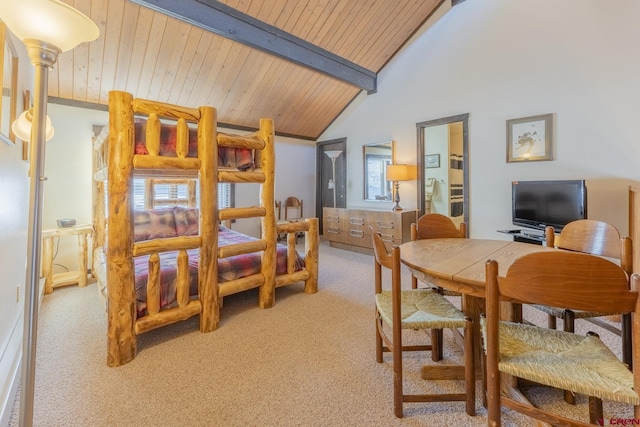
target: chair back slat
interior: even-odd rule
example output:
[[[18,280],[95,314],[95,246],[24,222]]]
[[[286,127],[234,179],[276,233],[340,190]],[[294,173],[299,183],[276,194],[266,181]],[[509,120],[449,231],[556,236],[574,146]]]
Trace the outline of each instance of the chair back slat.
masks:
[[[621,255],[621,237],[619,232],[616,227],[606,222],[586,219],[569,222],[564,228],[558,237],[557,235],[550,246],[554,246],[558,248],[587,253],[607,257],[620,259]]]
[[[389,254],[379,233],[375,232],[370,225],[371,236],[372,234],[373,246],[374,254],[376,262],[385,268],[392,269],[392,258],[390,254]]]
[[[526,303],[540,304],[576,310],[611,312],[634,312],[637,294],[629,291],[629,277],[622,268],[610,261],[598,256],[574,252],[554,251],[544,251],[526,255],[516,260],[510,267],[505,277],[498,277],[500,296]]]
[[[412,240],[443,238],[466,238],[467,236],[466,223],[462,222],[459,229],[450,218],[441,214],[432,213],[430,214],[426,214],[420,217],[414,227],[412,224]]]

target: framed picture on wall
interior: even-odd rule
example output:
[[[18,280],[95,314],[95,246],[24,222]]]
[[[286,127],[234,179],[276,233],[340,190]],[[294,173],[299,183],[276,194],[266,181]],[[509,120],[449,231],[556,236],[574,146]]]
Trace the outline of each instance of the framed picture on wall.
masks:
[[[507,162],[539,161],[546,160],[552,160],[553,134],[553,114],[540,115],[507,120]]]
[[[425,155],[425,168],[439,168],[440,166],[440,154],[429,154]]]

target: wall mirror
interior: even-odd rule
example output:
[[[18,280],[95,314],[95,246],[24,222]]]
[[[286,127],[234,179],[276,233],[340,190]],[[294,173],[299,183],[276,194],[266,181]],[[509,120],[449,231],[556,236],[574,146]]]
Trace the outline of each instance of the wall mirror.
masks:
[[[0,72],[0,80],[2,83],[2,99],[0,103],[0,137],[4,142],[11,143],[15,143],[15,137],[10,129],[11,123],[16,119],[17,107],[18,64],[18,60],[16,51],[13,47],[5,24],[0,21],[0,44],[3,48],[0,52],[0,61],[2,65]]]
[[[391,202],[393,198],[392,191],[392,183],[386,180],[386,165],[394,163],[394,141],[386,141],[370,144],[363,145],[363,173],[364,191],[363,196],[365,201],[387,201]]]
[[[428,213],[439,213],[449,217],[458,225],[464,220],[469,228],[469,185],[468,114],[464,114],[417,123],[418,207],[421,215]]]

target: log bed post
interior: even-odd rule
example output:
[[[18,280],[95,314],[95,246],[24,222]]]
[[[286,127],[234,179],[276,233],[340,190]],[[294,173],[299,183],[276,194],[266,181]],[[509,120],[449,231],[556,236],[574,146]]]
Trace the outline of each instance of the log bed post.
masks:
[[[108,184],[108,221],[107,232],[108,250],[106,255],[107,267],[108,301],[108,356],[107,365],[113,367],[128,363],[136,356],[136,336],[134,327],[136,315],[134,286],[130,285],[134,282],[133,256],[133,229],[131,200],[132,162],[134,151],[134,134],[132,100],[132,95],[122,91],[111,91],[109,95],[109,134],[108,153],[109,159]]]
[[[218,192],[218,167],[217,134],[216,125],[217,121],[216,110],[211,107],[200,107],[200,119],[198,125],[198,154],[201,164],[199,173],[200,193],[199,226],[201,240],[199,266],[198,287],[201,304],[200,323],[199,327],[201,332],[211,332],[218,327],[220,317],[219,306],[218,265],[217,261],[218,245],[218,233],[219,229],[217,196]]]
[[[274,194],[275,180],[275,154],[274,125],[273,120],[264,118],[260,122],[259,136],[265,142],[265,146],[260,155],[260,165],[265,178],[264,183],[260,185],[260,196],[261,204],[266,210],[266,214],[261,220],[262,238],[266,244],[266,248],[262,253],[261,269],[264,276],[264,283],[259,290],[259,308],[269,308],[273,306],[275,298],[276,252],[277,228],[275,214],[275,198]]]
[[[309,225],[309,229],[305,237],[305,269],[309,272],[309,277],[305,282],[304,293],[316,293],[318,288],[318,273],[319,237],[318,218],[308,218],[305,220]]]

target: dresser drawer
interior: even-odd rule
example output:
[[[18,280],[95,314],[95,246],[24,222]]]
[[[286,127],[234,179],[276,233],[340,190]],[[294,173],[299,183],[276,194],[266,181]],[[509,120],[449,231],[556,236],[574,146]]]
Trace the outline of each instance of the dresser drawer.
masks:
[[[347,238],[347,233],[348,229],[346,225],[345,217],[343,209],[328,208],[324,208],[323,213],[323,235],[330,241],[343,243]]]

